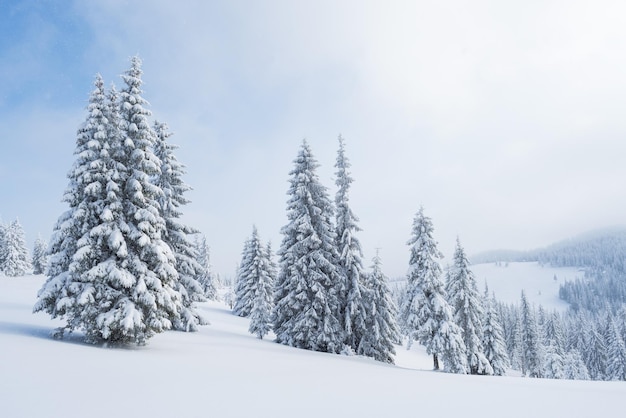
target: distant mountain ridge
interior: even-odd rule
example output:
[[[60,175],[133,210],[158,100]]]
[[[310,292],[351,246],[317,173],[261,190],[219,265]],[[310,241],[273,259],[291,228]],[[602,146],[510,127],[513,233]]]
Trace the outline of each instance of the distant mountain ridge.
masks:
[[[479,253],[470,257],[471,263],[476,264],[499,262],[515,262],[534,261],[543,264],[548,264],[554,267],[581,267],[587,270],[610,269],[616,271],[626,271],[626,226],[620,226],[593,230],[555,243],[546,247],[528,251],[504,250],[494,250]]]

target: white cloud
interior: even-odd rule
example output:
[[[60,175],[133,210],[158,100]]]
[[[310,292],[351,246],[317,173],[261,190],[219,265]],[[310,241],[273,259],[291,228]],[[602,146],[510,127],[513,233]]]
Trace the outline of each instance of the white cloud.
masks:
[[[216,267],[224,274],[232,273],[244,240],[255,222],[264,237],[280,245],[279,229],[284,223],[288,172],[303,137],[307,137],[322,166],[319,175],[332,191],[337,134],[344,134],[355,180],[352,195],[353,210],[361,217],[361,239],[368,259],[379,246],[390,275],[404,274],[407,261],[406,243],[414,214],[422,203],[432,219],[444,253],[451,253],[457,233],[469,253],[496,247],[531,248],[598,226],[622,223],[626,205],[618,185],[626,170],[620,160],[626,132],[623,112],[626,32],[623,2],[546,1],[514,2],[482,1],[423,2],[419,1],[265,2],[133,2],[121,1],[77,2],[75,8],[93,29],[94,41],[85,52],[86,65],[118,84],[130,56],[138,53],[144,60],[145,93],[157,118],[170,124],[182,163],[188,165],[188,181],[194,188],[185,219],[207,233]],[[85,86],[85,98],[92,86]]]

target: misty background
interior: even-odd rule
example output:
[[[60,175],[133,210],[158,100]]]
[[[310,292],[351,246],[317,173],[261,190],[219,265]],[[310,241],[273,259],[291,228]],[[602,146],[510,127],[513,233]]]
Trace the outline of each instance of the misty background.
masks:
[[[618,1],[320,1],[316,2],[274,1],[13,1],[1,0],[0,7],[0,215],[5,223],[19,217],[31,248],[38,234],[47,240],[58,217],[67,207],[61,201],[72,162],[77,128],[86,116],[85,110],[96,72],[119,87],[131,56],[138,54],[143,60],[144,95],[156,120],[169,124],[179,160],[187,166],[186,182],[193,187],[183,220],[206,235],[215,272],[232,276],[244,242],[255,223],[263,240],[271,240],[275,250],[281,245],[280,228],[286,223],[287,177],[304,137],[321,165],[318,175],[334,197],[334,169],[339,133],[344,137],[352,175],[351,204],[363,230],[359,235],[367,263],[379,247],[387,276],[404,276],[408,265],[408,240],[414,215],[422,204],[433,221],[440,250],[450,259],[458,235],[468,254],[499,248],[532,249],[600,227],[625,224],[626,120],[623,115],[626,108],[626,3]]]

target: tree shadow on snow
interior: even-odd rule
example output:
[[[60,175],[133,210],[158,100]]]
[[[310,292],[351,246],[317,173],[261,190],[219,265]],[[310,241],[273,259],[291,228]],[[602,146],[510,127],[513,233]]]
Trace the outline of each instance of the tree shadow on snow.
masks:
[[[67,333],[61,338],[55,338],[54,336],[57,330],[56,328],[45,327],[37,325],[11,322],[0,321],[0,334],[16,335],[56,341],[87,346],[94,346],[93,344],[89,344],[84,341],[84,336],[81,334]]]

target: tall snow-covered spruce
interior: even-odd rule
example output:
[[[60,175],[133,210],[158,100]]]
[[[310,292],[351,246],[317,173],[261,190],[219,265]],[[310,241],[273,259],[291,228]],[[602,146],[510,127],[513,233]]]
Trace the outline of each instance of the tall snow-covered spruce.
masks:
[[[473,272],[469,269],[469,263],[459,239],[457,238],[453,264],[447,271],[446,291],[449,303],[452,307],[455,322],[461,329],[466,351],[468,366],[471,374],[492,375],[494,371],[484,353],[483,340],[483,309],[480,295],[478,291]]]
[[[462,331],[454,321],[452,309],[446,299],[446,295],[442,278],[442,270],[439,260],[444,257],[439,250],[433,236],[434,229],[430,218],[425,215],[421,207],[414,219],[411,238],[408,242],[410,249],[410,258],[406,292],[400,314],[403,331],[409,338],[409,344],[414,340],[425,346],[428,353],[432,355],[435,371],[440,368],[439,360],[443,360],[445,371],[455,373],[468,373],[468,368],[465,347],[462,336]]]
[[[349,173],[350,163],[345,154],[345,144],[343,138],[339,136],[339,147],[335,166],[337,170],[335,182],[338,188],[335,198],[336,218],[336,245],[339,257],[338,263],[342,280],[340,291],[340,302],[342,323],[346,339],[345,343],[354,351],[358,351],[361,340],[366,334],[366,307],[364,298],[367,291],[364,287],[364,275],[362,263],[362,250],[356,234],[360,229],[357,224],[358,219],[351,209],[349,203],[349,192],[350,186],[353,181]]]
[[[339,304],[342,278],[337,265],[338,258],[332,221],[334,210],[326,188],[320,182],[316,171],[319,165],[311,152],[309,145],[304,141],[290,173],[290,186],[288,192],[287,214],[288,222],[282,229],[283,240],[278,253],[280,258],[280,270],[275,288],[275,305],[272,317],[277,342],[295,347],[319,351],[338,353],[343,349],[345,337],[340,320],[341,310]]]
[[[148,123],[149,111],[144,107],[146,102],[141,95],[141,60],[135,56],[131,61],[131,67],[122,77],[126,85],[119,95],[119,103],[111,103],[118,98],[116,92],[106,95],[101,77],[97,76],[94,90],[90,97],[87,119],[78,132],[76,143],[76,161],[68,176],[70,181],[63,200],[71,207],[58,219],[51,241],[48,279],[39,292],[34,311],[45,311],[53,317],[65,318],[67,324],[59,330],[61,335],[66,331],[83,330],[87,341],[123,344],[135,342],[141,344],[156,333],[169,329],[184,309],[177,286],[178,278],[175,255],[165,240],[166,222],[161,214],[159,200],[164,192],[151,181],[160,173],[160,162],[153,152],[155,135]]]
[[[173,317],[173,327],[178,330],[189,331],[196,331],[199,325],[209,324],[195,308],[194,303],[206,300],[203,287],[197,280],[202,268],[198,263],[195,244],[191,237],[198,231],[182,223],[179,219],[182,215],[181,208],[190,202],[183,195],[192,188],[181,179],[185,173],[184,167],[174,155],[175,145],[170,144],[168,140],[171,135],[166,124],[155,121],[154,126],[155,137],[154,152],[156,157],[160,163],[159,173],[155,176],[153,182],[162,192],[157,199],[159,204],[161,214],[165,222],[165,230],[163,236],[163,240],[173,251],[176,263],[176,268],[179,277],[175,287],[182,297],[182,309],[179,317]]]

